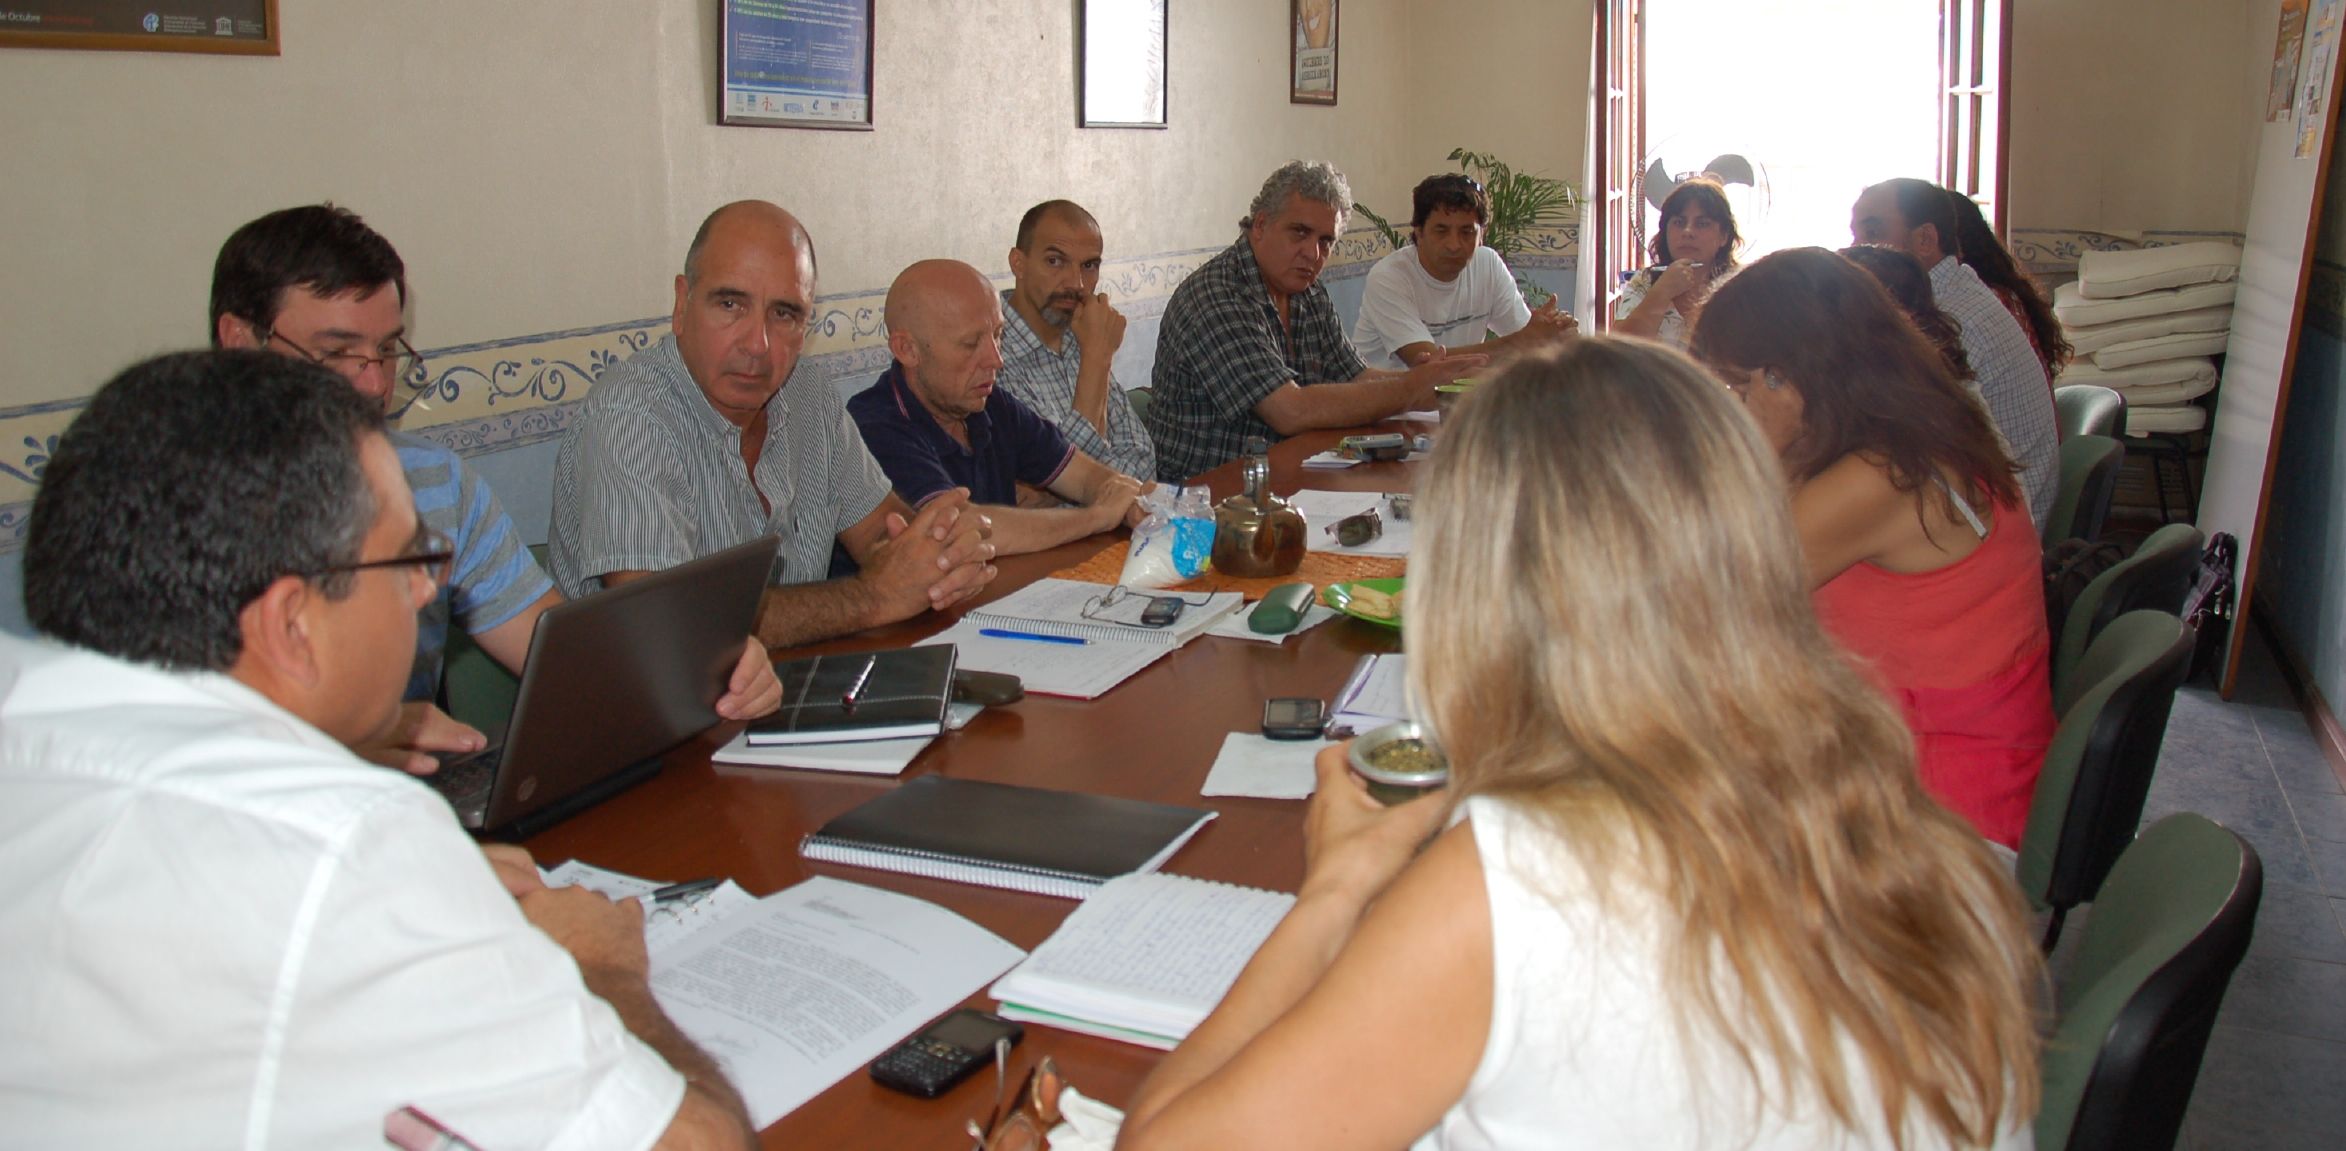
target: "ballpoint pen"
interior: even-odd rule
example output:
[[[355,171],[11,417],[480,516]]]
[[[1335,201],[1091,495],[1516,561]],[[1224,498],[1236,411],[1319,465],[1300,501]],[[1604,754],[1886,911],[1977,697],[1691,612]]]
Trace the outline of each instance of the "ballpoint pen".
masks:
[[[1086,645],[1090,642],[1084,638],[1042,634],[995,628],[980,628],[979,635],[988,637],[1067,645]]]
[[[866,662],[842,697],[842,705],[850,710],[854,708],[876,665],[877,653],[867,657]]]
[[[700,894],[714,889],[724,882],[721,878],[704,878],[667,885],[640,894],[635,897],[648,907]]]

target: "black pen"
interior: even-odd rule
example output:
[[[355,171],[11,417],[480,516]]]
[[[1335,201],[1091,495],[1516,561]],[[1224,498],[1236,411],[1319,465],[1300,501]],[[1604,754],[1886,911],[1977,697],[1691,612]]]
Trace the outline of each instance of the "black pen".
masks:
[[[635,897],[648,906],[683,898],[712,890],[724,882],[721,878],[704,878],[663,886]]]
[[[850,710],[854,707],[876,665],[876,653],[869,657],[851,685],[842,696],[842,705]]]

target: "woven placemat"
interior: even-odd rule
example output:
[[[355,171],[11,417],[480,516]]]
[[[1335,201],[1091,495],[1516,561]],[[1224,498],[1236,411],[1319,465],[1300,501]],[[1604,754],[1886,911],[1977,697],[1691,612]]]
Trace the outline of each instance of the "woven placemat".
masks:
[[[1316,589],[1332,583],[1362,579],[1403,577],[1407,561],[1393,557],[1349,555],[1314,551],[1308,552],[1298,571],[1288,576],[1263,578],[1233,578],[1213,571],[1165,590],[1212,592],[1238,591],[1249,601],[1257,600],[1274,588],[1293,582],[1311,582]],[[1120,541],[1080,564],[1051,573],[1054,578],[1109,585],[1118,584],[1127,558],[1129,541]]]

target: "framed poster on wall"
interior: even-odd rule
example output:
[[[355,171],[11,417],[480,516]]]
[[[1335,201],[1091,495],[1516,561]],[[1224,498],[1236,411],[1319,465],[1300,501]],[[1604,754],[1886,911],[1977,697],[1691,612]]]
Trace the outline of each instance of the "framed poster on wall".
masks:
[[[869,130],[873,123],[873,0],[720,0],[719,123],[733,125]]]
[[[1292,34],[1290,103],[1332,105],[1337,103],[1338,0],[1291,0]]]
[[[1167,0],[1082,0],[1080,124],[1085,127],[1127,127],[1160,128],[1167,127]]]
[[[96,50],[165,51],[252,55],[279,55],[278,0],[175,0],[168,13],[157,7],[154,0],[6,0],[0,7],[0,47],[35,47]]]

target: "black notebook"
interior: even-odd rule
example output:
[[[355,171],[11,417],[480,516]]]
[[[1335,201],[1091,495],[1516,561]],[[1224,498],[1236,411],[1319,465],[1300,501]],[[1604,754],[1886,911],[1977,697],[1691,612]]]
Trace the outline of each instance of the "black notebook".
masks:
[[[790,661],[775,666],[784,701],[776,713],[752,722],[746,729],[747,743],[756,746],[864,741],[941,734],[951,693],[957,652],[950,644],[880,651],[825,655]]]
[[[1081,900],[1109,880],[1125,874],[1155,871],[1215,815],[1213,811],[1103,796],[955,779],[927,774],[833,819],[803,841],[801,851],[806,858]]]

